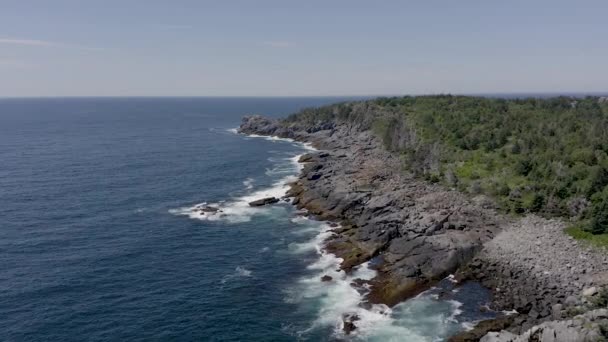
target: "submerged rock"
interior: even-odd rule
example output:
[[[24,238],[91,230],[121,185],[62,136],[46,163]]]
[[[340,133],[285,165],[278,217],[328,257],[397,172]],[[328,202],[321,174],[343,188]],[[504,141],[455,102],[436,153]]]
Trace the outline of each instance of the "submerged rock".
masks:
[[[268,198],[264,198],[250,202],[249,203],[250,206],[255,207],[263,206],[276,203],[280,200],[275,197],[266,197]]]
[[[203,216],[207,214],[212,215],[223,212],[220,209],[220,208],[203,204],[204,205],[197,206],[194,210],[194,211],[199,213],[199,215]]]
[[[324,282],[328,282],[333,280],[333,278],[332,277],[328,275],[325,275],[321,277],[321,281]]]

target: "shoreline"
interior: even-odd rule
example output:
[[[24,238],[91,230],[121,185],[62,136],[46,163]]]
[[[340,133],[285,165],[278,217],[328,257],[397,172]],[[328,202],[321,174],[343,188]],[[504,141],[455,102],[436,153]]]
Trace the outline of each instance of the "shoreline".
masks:
[[[549,277],[540,277],[542,281],[521,282],[528,271],[522,270],[521,263],[545,273],[556,274],[560,272],[559,265],[549,262],[561,244],[556,242],[567,238],[559,228],[562,221],[537,218],[529,215],[517,218],[506,217],[497,212],[491,200],[482,196],[470,198],[458,192],[419,180],[402,172],[398,159],[391,155],[371,133],[345,123],[333,122],[315,126],[282,126],[279,121],[254,116],[244,118],[238,132],[278,136],[309,143],[323,151],[304,155],[300,160],[306,162],[297,181],[291,184],[288,194],[298,208],[305,208],[319,219],[340,222],[342,227],[335,230],[327,245],[327,250],[344,259],[341,268],[346,270],[371,260],[378,263],[376,276],[370,283],[372,289],[368,297],[369,303],[381,303],[393,306],[422,292],[449,274],[458,273],[458,279],[479,281],[494,294],[490,307],[497,311],[516,311],[514,315],[480,324],[471,332],[453,336],[452,341],[479,340],[487,331],[507,330],[519,334],[545,321],[573,317],[573,312],[589,309],[590,301],[580,291],[598,295],[600,288],[608,283],[608,258],[595,258],[592,269],[568,274],[559,280]],[[547,227],[551,234],[519,241],[521,249],[513,249],[508,239],[517,235],[521,227],[532,234],[536,225]],[[576,276],[591,272],[602,275],[573,286],[564,286]],[[596,253],[590,249],[586,251],[575,245],[564,254],[571,259]],[[510,253],[527,251],[517,266]]]

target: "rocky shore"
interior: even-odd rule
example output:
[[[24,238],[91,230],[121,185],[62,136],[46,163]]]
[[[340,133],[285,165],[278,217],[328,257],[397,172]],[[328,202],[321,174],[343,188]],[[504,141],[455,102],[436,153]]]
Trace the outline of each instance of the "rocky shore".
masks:
[[[513,315],[499,318],[496,322],[479,324],[477,329],[454,337],[454,341],[480,340],[489,331],[506,330],[511,338],[549,320],[567,319],[591,307],[594,300],[601,296],[601,289],[608,281],[608,259],[604,253],[580,245],[563,234],[564,223],[558,220],[548,220],[534,216],[511,218],[496,213],[491,200],[482,196],[472,198],[453,190],[417,179],[403,170],[400,157],[387,151],[371,131],[345,122],[330,121],[311,125],[295,125],[251,115],[243,120],[238,132],[246,134],[271,135],[311,143],[321,151],[303,156],[300,161],[305,164],[299,179],[291,185],[288,195],[294,198],[292,203],[320,219],[341,222],[327,242],[327,249],[343,259],[342,268],[347,270],[371,259],[379,274],[372,282],[368,302],[393,305],[427,289],[450,274],[457,273],[460,280],[474,279],[493,291],[494,297],[489,306],[495,310],[513,311]],[[356,322],[350,322],[349,329],[356,329]]]

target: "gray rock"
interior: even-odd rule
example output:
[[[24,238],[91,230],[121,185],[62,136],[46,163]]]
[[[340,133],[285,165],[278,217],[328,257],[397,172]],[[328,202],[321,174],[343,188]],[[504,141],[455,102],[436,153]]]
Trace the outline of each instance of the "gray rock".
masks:
[[[250,206],[255,207],[263,206],[276,203],[279,202],[279,199],[275,197],[267,197],[269,198],[264,198],[250,202],[249,203]]]
[[[564,302],[565,305],[568,306],[573,306],[577,305],[579,301],[578,300],[575,296],[571,295],[569,296],[568,296]]]

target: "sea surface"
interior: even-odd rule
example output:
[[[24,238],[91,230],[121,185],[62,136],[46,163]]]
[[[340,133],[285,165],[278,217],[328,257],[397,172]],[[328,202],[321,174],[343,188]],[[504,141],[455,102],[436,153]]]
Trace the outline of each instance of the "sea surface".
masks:
[[[322,252],[322,241],[330,234],[327,223],[309,220],[297,215],[291,205],[285,202],[262,208],[250,208],[246,202],[269,195],[281,196],[300,169],[296,157],[312,148],[288,140],[237,135],[235,130],[244,114],[257,113],[275,117],[287,115],[301,108],[346,100],[335,98],[60,98],[52,99],[0,99],[0,341],[334,341],[342,339],[360,341],[440,341],[484,317],[478,308],[488,301],[487,294],[476,283],[457,287],[447,278],[439,286],[391,309],[381,305],[361,307],[359,303],[366,289],[351,287],[352,280],[373,278],[374,272],[366,263],[349,275],[338,270],[339,259]],[[344,314],[359,315],[358,328],[351,337],[342,335],[341,326]],[[205,204],[219,207],[222,213],[201,215],[197,209]],[[333,276],[332,282],[320,282],[323,275]]]

